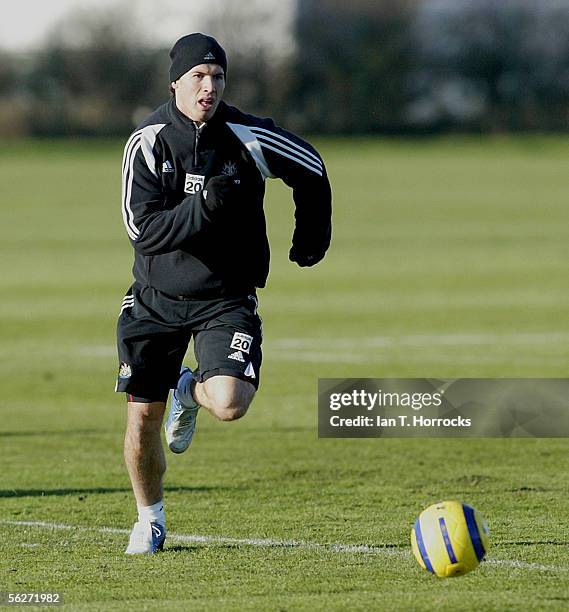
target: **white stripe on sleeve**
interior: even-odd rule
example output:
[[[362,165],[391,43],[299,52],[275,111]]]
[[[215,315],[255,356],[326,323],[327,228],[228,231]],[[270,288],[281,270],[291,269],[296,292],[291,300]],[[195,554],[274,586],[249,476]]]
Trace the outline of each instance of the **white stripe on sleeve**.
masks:
[[[275,140],[262,135],[258,135],[258,139],[262,146],[296,162],[319,175],[322,176],[322,166],[320,162],[317,164],[302,154],[297,152],[283,144]]]
[[[133,242],[141,234],[134,221],[134,215],[131,206],[132,185],[134,176],[133,168],[136,155],[139,149],[141,149],[147,166],[149,170],[155,178],[158,178],[154,153],[154,147],[158,133],[167,124],[153,124],[136,131],[130,137],[125,146],[122,168],[122,214],[127,233]]]
[[[158,174],[156,170],[156,161],[154,155],[154,147],[156,140],[158,134],[166,124],[155,124],[144,127],[142,131],[142,150],[145,160],[150,171],[158,179]]]
[[[125,156],[125,169],[123,172],[123,181],[122,185],[123,201],[122,210],[123,218],[127,232],[131,240],[136,240],[140,233],[134,222],[134,216],[130,204],[133,176],[133,166],[135,157],[137,152],[140,147],[140,137],[130,143],[128,151]]]
[[[321,170],[297,157],[285,152],[281,149],[278,149],[260,140],[262,147],[272,151],[297,163],[320,176],[323,174]]]
[[[128,308],[132,308],[134,307],[134,303],[128,303],[130,304],[126,304],[122,305],[121,309],[120,310],[119,315],[123,313],[123,311],[127,309]]]
[[[237,137],[245,146],[251,155],[256,164],[259,171],[264,179],[269,178],[275,178],[275,175],[271,172],[265,159],[260,144],[255,135],[248,126],[240,124],[228,123],[227,124]]]
[[[253,133],[261,135],[266,134],[266,137],[275,141],[282,146],[283,143],[303,154],[302,157],[313,158],[309,161],[317,162],[315,163],[322,169],[322,163],[318,156],[313,154],[312,152],[290,139],[280,134],[261,127],[253,126],[250,128]],[[283,141],[282,143],[278,141]]]
[[[127,155],[131,145],[134,139],[135,140],[142,132],[142,130],[137,130],[131,135],[126,144],[124,148],[123,158],[122,165],[122,171],[124,174],[127,163]]]

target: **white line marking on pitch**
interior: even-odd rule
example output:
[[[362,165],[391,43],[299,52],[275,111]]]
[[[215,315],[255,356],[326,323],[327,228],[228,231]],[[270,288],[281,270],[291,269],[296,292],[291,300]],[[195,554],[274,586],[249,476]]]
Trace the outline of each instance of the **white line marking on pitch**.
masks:
[[[399,346],[437,346],[460,345],[513,344],[511,345],[542,343],[563,343],[569,340],[569,334],[561,332],[545,333],[515,333],[511,334],[489,333],[421,334],[359,337],[309,338],[283,338],[268,342],[269,347],[281,350],[292,349],[324,349],[375,348]]]
[[[245,538],[247,539],[220,536],[186,535],[167,532],[168,540],[189,543],[214,544],[231,544],[264,547],[297,548],[326,550],[334,552],[377,553],[406,557],[407,553],[399,549],[367,546],[368,545],[320,544],[294,540],[284,540]],[[84,532],[90,532],[107,533],[121,535],[129,535],[131,530],[118,528],[102,527],[87,527],[37,521],[24,521],[0,520],[0,524],[24,527],[34,527],[46,529],[69,530]]]
[[[168,532],[168,540],[177,542],[207,544],[231,544],[270,548],[296,548],[341,553],[363,553],[402,557],[410,557],[410,552],[399,548],[375,547],[366,545],[324,544],[295,540],[287,540],[238,538],[222,536],[187,535]],[[37,521],[0,520],[0,524],[22,527],[35,527],[44,529],[65,530],[70,530],[82,532],[92,532],[122,535],[129,535],[131,530],[118,528],[102,527],[87,527]],[[510,567],[516,569],[539,571],[550,571],[567,572],[569,568],[513,560],[495,559],[484,560],[484,565],[491,565],[501,567]]]
[[[569,334],[562,332],[540,333],[529,332],[506,334],[495,333],[416,334],[380,336],[317,338],[277,338],[265,341],[265,348],[275,356],[283,356],[283,352],[291,352],[283,357],[311,361],[338,360],[338,355],[330,355],[329,351],[357,349],[358,353],[365,350],[375,350],[383,348],[406,347],[439,347],[472,345],[511,346],[541,344],[563,344],[569,341]],[[116,356],[116,347],[109,345],[84,345],[76,347],[77,353],[82,356],[108,358]],[[367,361],[369,357],[354,354],[347,360],[356,362]],[[310,359],[298,353],[299,349],[311,351]]]
[[[513,560],[488,559],[483,563],[498,566],[506,566],[517,569],[525,569],[541,571],[560,571],[562,572],[569,571],[569,568],[567,568],[556,566],[550,566],[537,563],[525,562]]]

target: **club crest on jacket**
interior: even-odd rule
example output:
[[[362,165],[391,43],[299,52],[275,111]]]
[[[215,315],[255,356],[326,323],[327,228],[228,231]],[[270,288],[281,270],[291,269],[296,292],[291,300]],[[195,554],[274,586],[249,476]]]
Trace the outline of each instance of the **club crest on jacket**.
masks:
[[[237,174],[237,165],[235,162],[231,161],[226,161],[228,162],[225,162],[222,168],[222,174],[229,176],[233,176],[233,175]]]

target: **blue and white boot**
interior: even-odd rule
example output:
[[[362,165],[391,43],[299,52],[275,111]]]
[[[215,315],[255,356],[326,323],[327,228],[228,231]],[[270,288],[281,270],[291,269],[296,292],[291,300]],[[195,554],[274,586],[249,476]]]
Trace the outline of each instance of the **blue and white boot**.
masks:
[[[127,554],[153,554],[159,551],[162,551],[166,535],[166,530],[164,526],[157,523],[146,521],[137,521],[134,526],[130,536],[129,544],[125,552]]]
[[[199,406],[192,397],[190,387],[193,375],[191,370],[186,367],[182,367],[180,377],[176,388],[171,395],[169,413],[165,426],[165,430],[168,447],[171,451],[177,454],[182,453],[190,446],[196,427],[197,414],[199,410]]]

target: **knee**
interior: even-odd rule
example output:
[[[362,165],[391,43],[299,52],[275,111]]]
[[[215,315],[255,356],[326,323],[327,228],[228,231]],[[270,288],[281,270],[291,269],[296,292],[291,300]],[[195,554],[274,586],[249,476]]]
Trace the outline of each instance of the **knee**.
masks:
[[[230,390],[224,389],[217,389],[210,397],[210,403],[209,407],[211,412],[220,420],[225,421],[231,421],[236,420],[244,416],[248,409],[250,403],[243,398],[237,397]]]
[[[244,416],[247,412],[247,408],[242,406],[231,406],[224,408],[215,410],[215,413],[218,419],[222,421],[231,421],[236,420]]]
[[[231,421],[236,420],[244,416],[248,410],[248,406],[238,402],[229,400],[225,400],[225,402],[223,397],[221,400],[214,400],[211,410],[218,419],[222,421]]]
[[[224,421],[232,421],[244,417],[255,394],[255,388],[251,383],[229,376],[219,376],[215,376],[196,386],[196,390],[199,394],[196,398],[202,406],[206,407],[217,419]]]
[[[129,404],[127,423],[127,429],[132,433],[143,435],[149,433],[159,432],[161,427],[164,409],[163,404],[159,405],[153,404]]]

